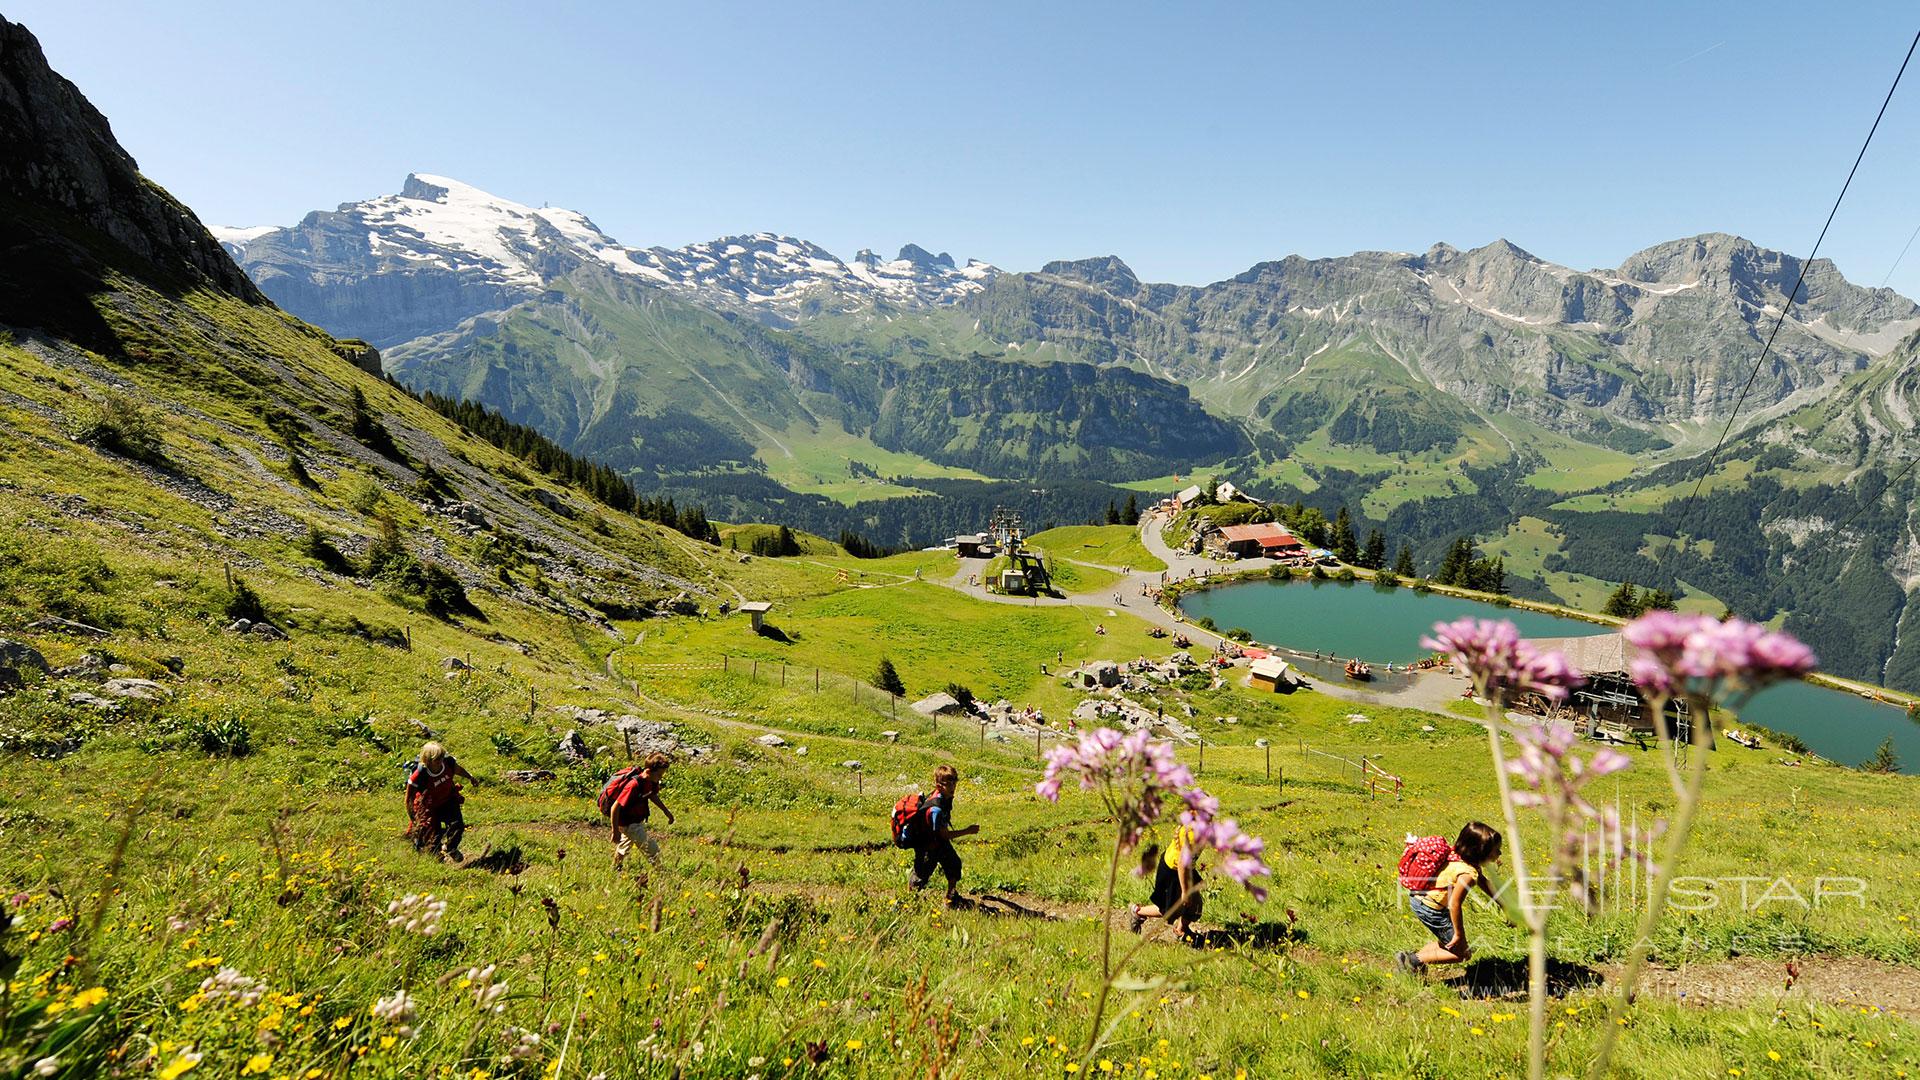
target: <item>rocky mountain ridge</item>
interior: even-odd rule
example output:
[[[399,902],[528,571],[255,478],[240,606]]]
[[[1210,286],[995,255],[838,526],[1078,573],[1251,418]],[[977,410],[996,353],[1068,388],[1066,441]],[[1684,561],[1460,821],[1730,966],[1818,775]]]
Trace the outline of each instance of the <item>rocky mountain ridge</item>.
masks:
[[[1628,258],[1617,270],[1580,271],[1547,262],[1504,240],[1466,251],[1440,243],[1422,254],[1367,252],[1327,260],[1292,257],[1258,265],[1231,279],[1199,287],[1144,283],[1117,257],[1050,263],[1037,273],[1003,274],[963,306],[980,314],[982,333],[1009,346],[1050,343],[1093,363],[1129,363],[1183,382],[1230,413],[1272,414],[1321,354],[1357,342],[1388,357],[1415,379],[1486,412],[1507,413],[1576,437],[1605,442],[1611,426],[1624,422],[1656,435],[1662,427],[1724,420],[1800,270],[1799,260],[1727,234],[1707,234],[1654,246]],[[1756,410],[1800,404],[1875,360],[1920,325],[1920,307],[1891,290],[1855,287],[1826,259],[1809,265],[1801,293],[1747,405]]]
[[[582,213],[559,208],[526,206],[443,176],[411,173],[399,193],[313,212],[291,227],[216,228],[227,250],[271,298],[298,315],[385,347],[450,329],[461,320],[538,296],[557,279],[584,265],[597,265],[702,303],[782,326],[813,313],[882,304],[909,308],[949,304],[984,287],[997,270],[974,260],[962,266],[910,243],[891,261],[864,249],[849,263],[807,241],[767,232],[729,236],[676,248],[629,248],[610,238]]]

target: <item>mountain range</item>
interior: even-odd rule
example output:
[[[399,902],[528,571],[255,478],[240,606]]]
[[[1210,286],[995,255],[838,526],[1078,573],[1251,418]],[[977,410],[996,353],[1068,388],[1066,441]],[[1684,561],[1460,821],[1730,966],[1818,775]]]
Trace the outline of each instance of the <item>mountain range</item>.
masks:
[[[1862,511],[1857,495],[1889,480],[1910,426],[1920,306],[1893,291],[1854,285],[1828,260],[1808,262],[1721,232],[1668,241],[1630,255],[1615,268],[1580,270],[1542,260],[1510,242],[1263,262],[1230,279],[1199,286],[1144,282],[1117,256],[1058,261],[1021,273],[908,248],[884,264],[865,251],[846,262],[803,240],[762,233],[673,249],[625,247],[576,211],[528,207],[446,178],[414,174],[399,193],[314,213],[290,228],[216,231],[262,292],[304,319],[381,346],[389,375],[420,390],[480,401],[657,491],[708,501],[725,514],[869,530],[886,542],[920,542],[961,528],[988,486],[1094,484],[1154,489],[1199,469],[1233,477],[1276,498],[1340,507],[1434,559],[1454,535],[1470,535],[1507,560],[1515,592],[1594,608],[1617,581],[1672,587],[1695,604],[1787,616],[1853,674],[1920,683],[1912,636],[1899,633],[1920,577],[1920,553],[1891,494]],[[1732,440],[1708,469],[1702,456],[1732,418]],[[1825,535],[1852,513],[1847,544]]]

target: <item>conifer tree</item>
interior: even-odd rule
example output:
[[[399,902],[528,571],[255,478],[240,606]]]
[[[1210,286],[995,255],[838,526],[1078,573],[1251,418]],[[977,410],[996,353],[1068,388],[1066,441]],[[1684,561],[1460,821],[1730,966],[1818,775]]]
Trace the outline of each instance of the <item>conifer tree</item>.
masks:
[[[902,681],[890,659],[883,657],[879,664],[873,680],[873,685],[894,696],[904,696],[906,691]]]
[[[1632,582],[1622,582],[1604,603],[1602,613],[1614,617],[1631,619],[1638,616],[1643,610],[1642,602]]]
[[[1377,571],[1385,568],[1387,543],[1383,534],[1377,529],[1372,529],[1369,533],[1359,564],[1363,567]]]
[[[1338,558],[1344,563],[1354,564],[1358,562],[1359,550],[1350,515],[1344,504],[1338,510],[1331,530],[1331,545]]]
[[[1396,575],[1404,577],[1413,578],[1418,576],[1413,554],[1410,544],[1403,541],[1395,560],[1393,570]]]

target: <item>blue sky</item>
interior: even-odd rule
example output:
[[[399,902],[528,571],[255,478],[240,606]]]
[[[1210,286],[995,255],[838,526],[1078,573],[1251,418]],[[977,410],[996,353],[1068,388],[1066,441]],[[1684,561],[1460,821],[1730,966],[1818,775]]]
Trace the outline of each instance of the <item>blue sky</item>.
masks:
[[[1022,270],[1052,259],[1118,254],[1149,279],[1196,283],[1228,277],[1263,259],[1511,240],[1543,257],[1580,267],[1609,266],[1658,241],[1719,229],[1803,255],[1813,239],[1915,30],[1920,11],[1900,4],[1579,5],[911,4],[258,3],[107,4],[86,0],[10,0],[5,14],[36,32],[54,64],[102,109],[146,172],[217,224],[291,223],[308,210],[395,191],[410,170],[446,174],[514,199],[577,208],[628,245],[674,245],[763,228],[811,239],[846,257],[862,246],[889,252],[908,241]],[[1920,222],[1920,64],[1895,101],[1824,249],[1854,281],[1879,284]],[[1894,272],[1892,286],[1920,297],[1920,250]]]

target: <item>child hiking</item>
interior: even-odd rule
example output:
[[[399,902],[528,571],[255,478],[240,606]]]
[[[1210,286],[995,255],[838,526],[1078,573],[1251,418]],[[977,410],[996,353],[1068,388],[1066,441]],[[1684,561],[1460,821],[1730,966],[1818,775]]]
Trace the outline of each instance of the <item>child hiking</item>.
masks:
[[[951,905],[959,902],[958,883],[962,874],[962,863],[951,839],[978,834],[978,824],[958,829],[952,828],[952,805],[959,777],[957,770],[947,765],[940,765],[934,771],[932,779],[934,790],[932,796],[920,796],[896,829],[896,843],[913,848],[914,855],[908,884],[917,891],[928,884],[936,867],[942,871],[947,881],[947,902]],[[896,806],[896,821],[900,816],[902,807]]]
[[[1195,835],[1190,827],[1179,825],[1164,853],[1156,859],[1154,884],[1148,905],[1132,905],[1129,927],[1135,934],[1140,932],[1146,919],[1161,918],[1177,926],[1182,940],[1190,938],[1192,923],[1201,915],[1203,905],[1200,893],[1200,869],[1196,855],[1188,857],[1195,848]]]
[[[409,820],[407,835],[418,850],[457,864],[464,861],[459,849],[465,826],[461,806],[464,800],[455,778],[463,778],[478,785],[478,780],[466,770],[437,742],[428,742],[422,746],[417,760],[408,770],[406,791]]]
[[[1485,824],[1474,820],[1463,827],[1451,847],[1440,837],[1411,838],[1400,864],[1400,884],[1408,890],[1410,912],[1436,939],[1417,950],[1397,954],[1398,967],[1409,973],[1418,973],[1431,964],[1464,962],[1471,954],[1463,915],[1467,892],[1477,884],[1490,899],[1494,896],[1481,868],[1501,857],[1502,834]]]
[[[672,759],[664,752],[656,751],[646,755],[641,764],[616,773],[604,786],[600,796],[600,808],[610,819],[614,847],[613,866],[618,871],[634,845],[638,845],[652,864],[657,867],[660,861],[658,844],[650,835],[647,825],[651,807],[658,806],[671,825],[675,819],[674,814],[660,799],[660,786]]]

